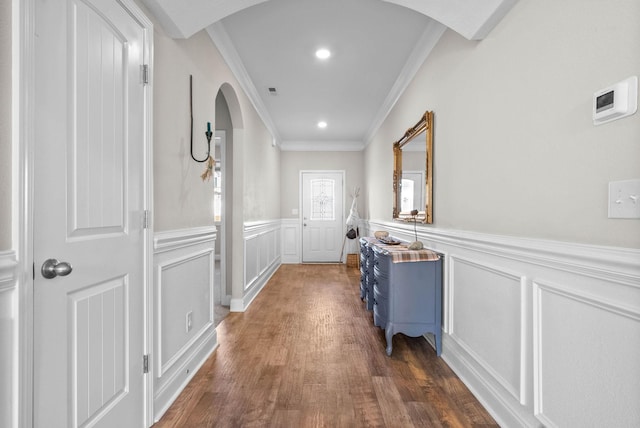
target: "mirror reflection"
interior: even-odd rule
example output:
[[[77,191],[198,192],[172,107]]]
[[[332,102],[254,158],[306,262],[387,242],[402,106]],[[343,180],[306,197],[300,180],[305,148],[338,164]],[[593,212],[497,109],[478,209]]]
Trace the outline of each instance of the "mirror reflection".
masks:
[[[411,221],[415,220],[425,223],[432,223],[432,180],[433,112],[426,112],[417,124],[411,128],[393,145],[394,153],[394,197],[393,218],[397,220]]]
[[[424,211],[426,207],[426,143],[426,133],[423,132],[410,141],[402,148],[403,156],[403,163],[402,176],[400,186],[400,212],[409,212],[415,209],[419,211]]]

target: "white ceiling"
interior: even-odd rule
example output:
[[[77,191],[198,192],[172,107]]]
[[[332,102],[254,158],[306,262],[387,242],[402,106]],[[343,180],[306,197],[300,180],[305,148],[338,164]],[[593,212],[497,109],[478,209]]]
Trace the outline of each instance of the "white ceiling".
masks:
[[[397,99],[447,27],[470,39],[483,39],[517,0],[191,0],[142,0],[156,17],[167,33],[176,38],[188,37],[203,29],[207,30],[277,142],[286,150],[360,150],[367,144]],[[332,50],[332,56],[323,62],[314,57],[314,53],[320,46]],[[318,129],[316,125],[321,119],[329,123],[326,129]],[[278,94],[272,95],[267,88],[276,88]]]

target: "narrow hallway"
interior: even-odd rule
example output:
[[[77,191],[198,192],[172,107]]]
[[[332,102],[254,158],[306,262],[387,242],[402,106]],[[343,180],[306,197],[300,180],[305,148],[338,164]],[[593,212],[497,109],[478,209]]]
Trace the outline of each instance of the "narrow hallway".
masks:
[[[423,338],[410,338],[400,334],[394,336],[394,351],[392,357],[386,357],[384,332],[372,324],[372,314],[366,310],[359,296],[359,271],[339,265],[282,265],[245,313],[231,313],[218,327],[219,347],[204,365],[155,427],[233,427],[256,426],[289,427],[435,427],[498,426],[463,384]]]

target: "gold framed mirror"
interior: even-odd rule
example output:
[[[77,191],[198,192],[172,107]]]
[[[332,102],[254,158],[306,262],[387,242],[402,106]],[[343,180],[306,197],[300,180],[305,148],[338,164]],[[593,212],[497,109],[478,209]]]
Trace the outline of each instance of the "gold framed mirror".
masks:
[[[426,111],[417,124],[407,130],[405,134],[397,141],[393,143],[394,164],[393,175],[393,219],[401,221],[417,221],[428,224],[433,224],[433,111]],[[411,213],[416,211],[417,215]]]

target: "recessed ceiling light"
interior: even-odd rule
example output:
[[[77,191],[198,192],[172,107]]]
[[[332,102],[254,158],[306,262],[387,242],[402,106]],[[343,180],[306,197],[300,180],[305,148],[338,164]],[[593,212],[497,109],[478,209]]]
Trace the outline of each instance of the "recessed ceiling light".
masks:
[[[323,129],[327,127],[327,122],[323,121],[319,121],[317,125],[319,129],[320,128]]]
[[[320,48],[322,49],[318,49],[315,54],[317,58],[322,59],[326,59],[330,57],[331,56],[331,52],[328,49],[324,48]]]

